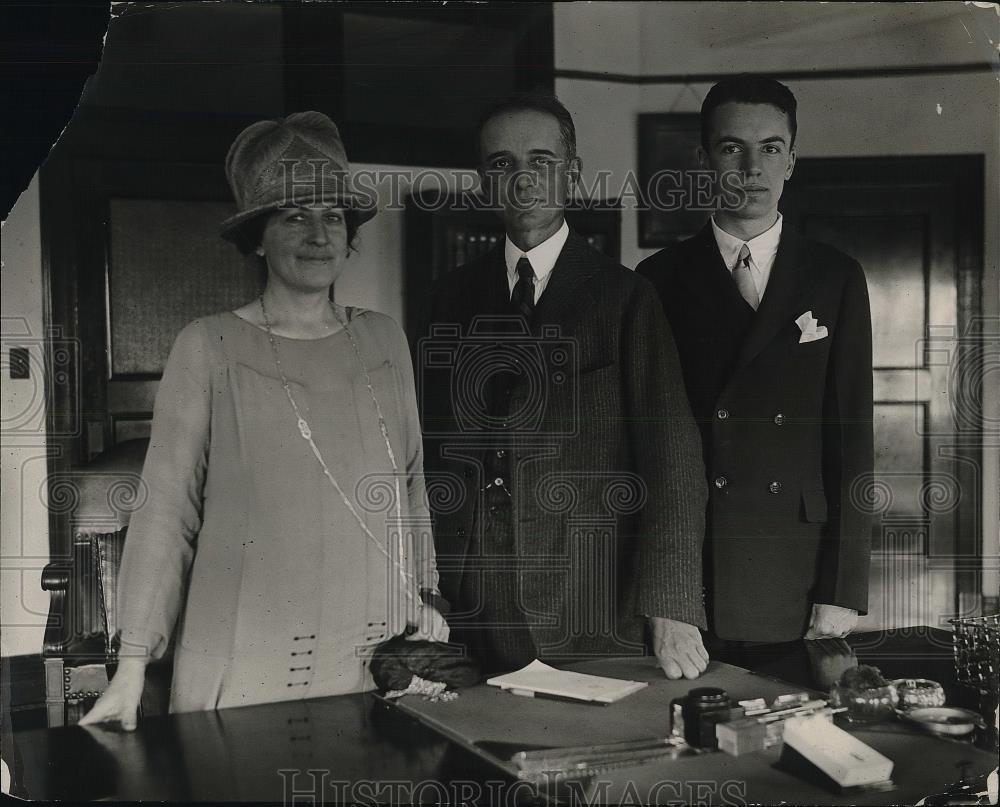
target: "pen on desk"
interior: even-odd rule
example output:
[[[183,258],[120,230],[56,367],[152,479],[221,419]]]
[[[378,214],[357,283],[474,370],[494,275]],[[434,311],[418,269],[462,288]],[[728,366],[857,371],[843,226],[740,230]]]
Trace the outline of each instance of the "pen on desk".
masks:
[[[758,715],[754,717],[758,722],[767,723],[793,716],[797,716],[817,711],[827,706],[827,702],[823,700],[812,700],[794,707],[776,711],[772,711]]]
[[[505,690],[517,696],[560,701],[579,704],[585,704],[603,706],[609,705],[603,701],[590,700],[584,700],[579,698],[563,696],[538,692],[531,690],[512,688]]]

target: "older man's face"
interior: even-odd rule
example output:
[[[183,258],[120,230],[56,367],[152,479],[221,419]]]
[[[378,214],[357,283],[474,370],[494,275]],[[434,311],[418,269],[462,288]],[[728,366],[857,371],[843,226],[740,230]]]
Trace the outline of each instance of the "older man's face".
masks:
[[[480,175],[489,198],[499,203],[507,232],[518,246],[528,250],[555,233],[562,224],[566,202],[579,176],[579,159],[567,153],[558,121],[549,114],[532,110],[519,110],[500,114],[489,120],[481,132],[480,143]]]

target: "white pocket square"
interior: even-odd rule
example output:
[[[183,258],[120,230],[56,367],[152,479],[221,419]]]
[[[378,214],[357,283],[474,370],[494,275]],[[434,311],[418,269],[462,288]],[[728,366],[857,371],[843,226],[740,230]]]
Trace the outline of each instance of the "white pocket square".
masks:
[[[828,336],[828,331],[826,326],[818,325],[818,320],[812,316],[812,310],[805,312],[795,320],[796,325],[800,328],[801,334],[799,344],[820,340]]]

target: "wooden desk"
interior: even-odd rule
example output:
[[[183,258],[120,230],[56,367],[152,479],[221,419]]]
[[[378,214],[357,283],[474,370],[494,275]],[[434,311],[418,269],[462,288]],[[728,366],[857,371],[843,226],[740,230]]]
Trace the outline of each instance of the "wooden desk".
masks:
[[[517,783],[505,762],[514,744],[543,744],[568,730],[574,743],[590,743],[614,716],[608,707],[529,701],[486,687],[468,691],[454,703],[434,705],[411,701],[400,709],[368,694],[150,718],[136,732],[90,731],[78,727],[14,732],[12,755],[3,750],[22,794],[34,799],[141,799],[179,801],[228,800],[282,802],[314,796],[317,804],[355,801],[520,803],[533,797],[526,783]],[[841,798],[772,768],[776,750],[734,759],[718,753],[643,766],[581,784],[580,796],[614,803],[633,792],[665,801],[833,803],[911,803],[962,777],[981,776],[996,765],[996,730],[979,735],[976,740],[992,752],[965,742],[946,741],[889,724],[858,732],[862,739],[895,761],[896,791]],[[858,635],[851,640],[860,661],[877,663],[889,677],[900,675],[934,677],[946,685],[950,701],[968,704],[979,696],[956,687],[946,631]],[[807,648],[800,643],[758,656],[760,677],[715,664],[738,695],[792,691],[812,684],[800,677],[809,671]],[[651,687],[613,707],[642,707],[634,716],[617,714],[619,728],[632,722],[645,733],[667,725],[662,703],[693,684],[663,680],[648,660],[629,660],[620,671],[649,677]],[[434,728],[415,718],[411,710],[434,706]],[[468,712],[478,712],[477,727],[470,736]],[[775,681],[782,670],[793,684]],[[744,676],[737,686],[731,676]],[[519,717],[512,709],[529,710]]]

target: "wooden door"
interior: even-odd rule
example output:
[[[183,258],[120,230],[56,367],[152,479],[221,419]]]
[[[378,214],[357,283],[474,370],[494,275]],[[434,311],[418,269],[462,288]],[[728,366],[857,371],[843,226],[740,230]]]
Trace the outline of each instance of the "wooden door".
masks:
[[[176,334],[193,318],[240,305],[259,291],[261,278],[248,268],[235,248],[218,237],[218,225],[235,211],[221,167],[194,164],[152,163],[78,159],[66,166],[68,217],[58,221],[74,259],[60,264],[58,274],[53,274],[52,298],[62,302],[63,326],[70,325],[79,341],[83,368],[78,384],[81,430],[69,454],[82,462],[125,440],[148,436],[157,385]]]
[[[42,170],[42,224],[48,291],[47,322],[60,341],[75,348],[80,360],[50,377],[48,420],[50,489],[75,491],[80,466],[120,442],[149,436],[156,390],[170,348],[179,330],[196,317],[239,306],[259,291],[261,279],[232,246],[218,238],[218,225],[235,211],[221,165],[89,159],[66,155],[50,159]],[[74,494],[59,501],[50,493],[49,512],[51,558],[68,557]]]
[[[781,204],[788,225],[811,237],[834,245],[858,259],[866,271],[873,319],[876,477],[863,491],[876,510],[868,615],[858,629],[941,624],[950,617],[978,613],[981,596],[981,421],[982,379],[976,359],[982,349],[979,289],[982,270],[983,168],[982,157],[800,159]]]

